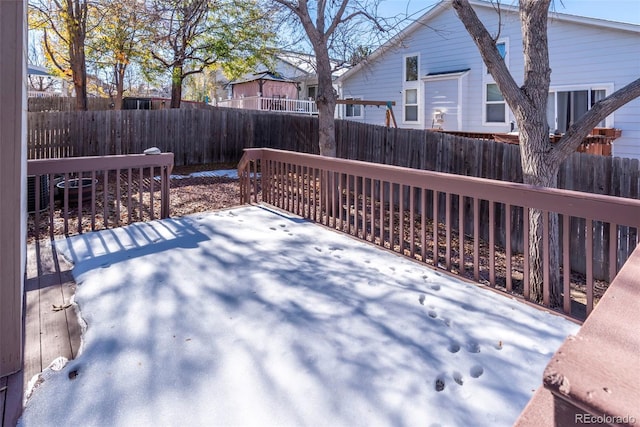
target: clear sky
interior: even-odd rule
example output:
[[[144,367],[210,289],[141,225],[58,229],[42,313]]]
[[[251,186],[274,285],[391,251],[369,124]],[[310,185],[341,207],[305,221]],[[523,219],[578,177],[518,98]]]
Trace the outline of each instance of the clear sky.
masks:
[[[631,23],[640,25],[640,0],[553,0],[552,9],[557,12],[590,17]],[[416,18],[439,2],[434,0],[382,0],[379,9],[379,15],[387,17],[406,13],[410,14],[417,13]],[[502,0],[503,4],[517,4],[518,0]]]

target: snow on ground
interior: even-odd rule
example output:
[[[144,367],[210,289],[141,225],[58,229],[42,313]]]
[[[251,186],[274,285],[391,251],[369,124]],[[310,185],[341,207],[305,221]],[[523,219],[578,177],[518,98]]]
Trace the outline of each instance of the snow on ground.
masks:
[[[97,425],[122,426],[170,425],[265,426],[511,426],[541,382],[543,368],[567,335],[575,333],[579,326],[511,299],[452,278],[391,253],[292,216],[262,207],[255,206],[159,221],[81,235],[55,243],[75,265],[76,301],[87,324],[81,354],[58,372],[49,372],[28,402],[20,425],[30,426]]]
[[[225,177],[233,179],[238,179],[237,170],[233,169],[234,170],[222,170],[206,171],[194,172],[188,175],[170,175],[170,179],[184,179],[188,178],[211,177]],[[161,177],[157,177],[158,180]]]

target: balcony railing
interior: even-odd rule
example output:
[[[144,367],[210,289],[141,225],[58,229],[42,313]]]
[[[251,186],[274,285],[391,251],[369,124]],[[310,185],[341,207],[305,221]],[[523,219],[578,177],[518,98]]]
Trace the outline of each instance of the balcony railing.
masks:
[[[530,245],[528,220],[531,210],[542,210],[543,228],[548,231],[551,214],[559,214],[562,303],[558,309],[577,319],[585,318],[637,244],[640,221],[640,201],[564,190],[540,188],[519,184],[340,159],[267,149],[247,149],[238,167],[241,180],[241,198],[242,202],[264,202],[384,247],[406,256],[528,300],[533,300],[530,285],[530,263],[528,254]],[[577,231],[584,236],[587,273],[581,277],[571,271],[570,251],[575,249],[569,235]],[[550,237],[547,231],[542,236],[543,258],[542,267],[544,279],[542,305],[550,306]],[[593,274],[595,245],[599,254],[608,257],[608,281],[596,280]],[[517,238],[525,245],[519,254],[511,243]],[[488,236],[480,236],[481,223],[488,223]]]
[[[253,97],[245,97],[218,101],[217,105],[221,107],[255,110],[271,111],[276,112],[312,115],[318,115],[317,105],[314,101],[283,98],[273,98],[257,96]]]
[[[164,153],[156,155],[123,155],[29,160],[27,168],[28,178],[28,209],[30,213],[28,224],[30,236],[37,238],[46,231],[52,238],[54,234],[74,234],[89,230],[105,229],[135,222],[169,217],[170,210],[169,193],[170,174],[173,167],[174,157],[173,153]]]

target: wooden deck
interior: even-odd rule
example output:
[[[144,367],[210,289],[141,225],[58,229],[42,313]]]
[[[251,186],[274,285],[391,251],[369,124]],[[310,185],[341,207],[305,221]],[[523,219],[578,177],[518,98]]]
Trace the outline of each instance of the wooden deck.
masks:
[[[68,305],[75,290],[75,284],[70,270],[72,266],[61,257],[49,241],[44,240],[27,245],[27,263],[25,289],[25,325],[23,370],[16,374],[0,379],[0,420],[3,427],[10,427],[14,426],[22,410],[22,399],[30,379],[48,366],[52,361],[61,356],[71,360],[78,354],[81,332],[74,307]]]

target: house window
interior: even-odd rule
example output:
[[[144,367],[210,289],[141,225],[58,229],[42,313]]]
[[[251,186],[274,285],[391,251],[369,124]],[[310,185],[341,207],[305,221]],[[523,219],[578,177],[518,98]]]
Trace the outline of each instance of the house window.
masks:
[[[405,89],[404,106],[404,122],[418,122],[418,89]]]
[[[583,116],[595,103],[607,96],[607,88],[577,87],[579,88],[569,88],[572,90],[558,90],[552,91],[549,95],[547,109],[547,118],[550,129],[562,133],[566,132],[570,126]],[[598,124],[599,127],[613,126],[608,118]]]
[[[411,56],[405,56],[404,79],[405,82],[417,82],[418,78],[418,55],[413,55]]]
[[[506,63],[508,69],[507,48],[507,42],[508,41],[504,40],[496,43],[496,47],[500,55],[505,62]],[[485,65],[486,72],[487,74],[489,73],[488,68],[487,70]]]
[[[315,86],[309,86],[307,89],[307,95],[309,99],[314,100],[316,99],[317,95],[316,90],[317,92],[317,87]]]
[[[358,104],[346,104],[345,107],[345,116],[349,118],[362,118],[363,116],[363,106]],[[360,100],[363,98],[359,97],[347,97],[346,100]]]
[[[496,83],[491,83],[486,85],[486,100],[485,121],[488,123],[506,123],[506,102]]]
[[[490,125],[503,124],[507,123],[509,115],[506,102],[498,86],[495,82],[492,76],[485,65],[485,75],[483,79],[484,91],[483,95],[484,101],[484,109],[483,113],[484,119],[484,125]],[[508,69],[509,67],[509,48],[508,39],[501,39],[496,42],[496,47],[500,55],[503,59]]]
[[[411,124],[419,124],[420,120],[419,110],[420,90],[420,84],[419,80],[420,70],[420,63],[419,54],[415,53],[403,56],[403,82],[402,86],[403,108],[403,122]]]

